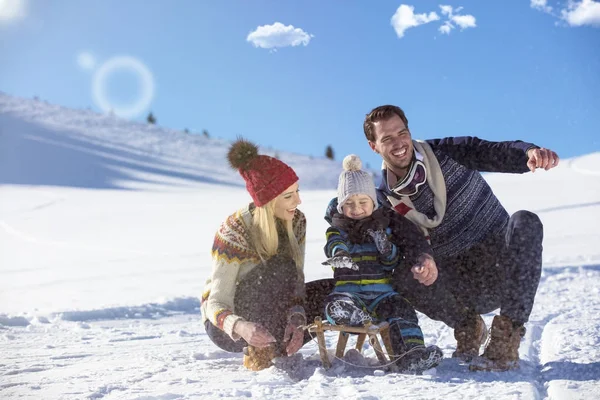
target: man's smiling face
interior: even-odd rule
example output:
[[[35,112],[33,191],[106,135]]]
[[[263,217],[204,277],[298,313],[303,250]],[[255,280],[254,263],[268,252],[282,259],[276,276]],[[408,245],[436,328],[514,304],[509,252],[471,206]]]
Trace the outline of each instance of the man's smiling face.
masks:
[[[391,170],[400,178],[405,176],[412,160],[414,151],[410,132],[400,117],[396,115],[394,115],[388,119],[379,121],[374,123],[374,131],[375,141],[369,141],[370,148],[380,155]]]

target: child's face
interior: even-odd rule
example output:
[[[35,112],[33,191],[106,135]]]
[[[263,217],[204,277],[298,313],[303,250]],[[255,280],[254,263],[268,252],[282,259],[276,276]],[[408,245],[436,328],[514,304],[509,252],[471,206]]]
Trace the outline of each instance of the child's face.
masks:
[[[352,196],[346,201],[342,207],[343,214],[347,217],[352,219],[359,220],[370,216],[373,212],[374,208],[374,204],[372,199],[368,195],[362,194],[357,194]]]

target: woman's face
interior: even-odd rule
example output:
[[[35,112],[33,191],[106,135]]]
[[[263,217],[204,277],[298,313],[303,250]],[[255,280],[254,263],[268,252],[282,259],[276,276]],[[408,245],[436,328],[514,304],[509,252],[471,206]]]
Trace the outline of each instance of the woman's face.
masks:
[[[299,194],[299,186],[297,182],[292,185],[276,198],[274,208],[274,213],[277,218],[287,221],[287,220],[291,221],[294,217],[297,206],[302,203]]]

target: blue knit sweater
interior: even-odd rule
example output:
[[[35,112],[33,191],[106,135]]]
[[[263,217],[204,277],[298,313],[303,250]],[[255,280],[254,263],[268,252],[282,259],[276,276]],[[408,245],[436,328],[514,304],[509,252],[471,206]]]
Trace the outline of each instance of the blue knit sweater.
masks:
[[[538,147],[533,144],[520,141],[492,142],[473,137],[450,137],[448,138],[427,140],[439,162],[446,186],[447,194],[447,202],[445,215],[440,225],[429,230],[430,240],[436,260],[458,256],[492,235],[502,232],[508,223],[509,215],[479,172],[523,173],[529,171],[527,164],[527,150]],[[416,209],[431,218],[435,215],[433,204],[433,193],[426,182],[414,196],[409,197]],[[387,196],[391,192],[387,184],[387,172],[384,168],[377,193],[380,206],[392,208]],[[325,218],[329,223],[336,209],[338,199],[333,199],[327,209]]]
[[[523,173],[528,171],[526,151],[537,146],[521,141],[499,142],[490,142],[474,137],[451,137],[449,138],[427,140],[439,162],[446,186],[447,202],[445,215],[440,225],[429,230],[430,238],[435,257],[440,259],[457,256],[484,240],[489,236],[502,232],[508,223],[509,215],[479,172]],[[431,218],[435,215],[433,204],[433,194],[427,182],[410,198],[416,209]],[[391,207],[387,196],[391,192],[387,184],[387,172],[384,168],[381,181],[377,190],[379,203],[385,207]]]

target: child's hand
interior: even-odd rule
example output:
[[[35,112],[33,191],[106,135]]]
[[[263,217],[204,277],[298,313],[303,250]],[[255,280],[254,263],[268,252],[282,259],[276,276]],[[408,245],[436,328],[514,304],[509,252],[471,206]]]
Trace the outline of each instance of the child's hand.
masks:
[[[352,260],[350,256],[346,252],[341,255],[337,255],[328,259],[321,264],[324,265],[329,265],[333,268],[348,268],[354,270],[358,270],[359,268]]]
[[[428,254],[422,254],[418,260],[418,265],[413,266],[411,270],[415,279],[417,279],[422,285],[429,286],[435,282],[438,276],[438,270],[435,262],[433,258]]]
[[[392,250],[392,246],[387,237],[385,231],[381,230],[374,230],[370,229],[366,231],[372,238],[380,254],[386,256],[390,254]]]

